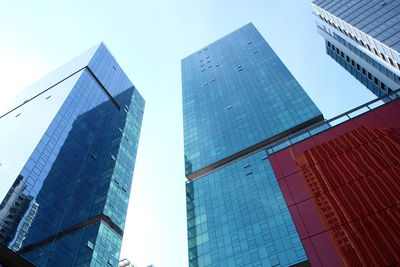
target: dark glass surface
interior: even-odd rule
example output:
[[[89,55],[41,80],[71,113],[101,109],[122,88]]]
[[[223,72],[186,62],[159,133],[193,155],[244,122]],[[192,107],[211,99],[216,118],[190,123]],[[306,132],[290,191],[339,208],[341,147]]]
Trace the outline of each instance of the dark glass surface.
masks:
[[[101,44],[87,67],[79,73],[79,77],[57,112],[5,198],[0,207],[3,214],[0,229],[7,229],[7,235],[0,235],[1,241],[39,266],[116,266],[118,262],[138,142],[144,106],[144,100],[117,64],[103,44]],[[51,94],[54,89],[50,89],[42,98],[52,102]],[[7,217],[12,221],[11,225],[7,223]],[[46,114],[35,114],[34,118]]]

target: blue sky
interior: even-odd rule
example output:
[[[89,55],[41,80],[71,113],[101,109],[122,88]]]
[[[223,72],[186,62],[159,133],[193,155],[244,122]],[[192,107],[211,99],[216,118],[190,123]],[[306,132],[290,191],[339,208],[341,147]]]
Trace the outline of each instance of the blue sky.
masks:
[[[186,224],[181,95],[180,59],[188,55],[249,22],[254,24],[328,119],[374,98],[372,94],[335,62],[325,54],[323,39],[316,32],[310,1],[286,0],[273,1],[259,0],[244,1],[230,0],[153,0],[139,1],[135,0],[107,1],[103,0],[71,1],[40,0],[36,1],[3,1],[0,5],[0,74],[1,89],[0,110],[23,88],[97,43],[103,40],[147,102],[146,106],[123,245],[121,257],[127,257],[141,267],[150,264],[160,267],[174,267],[187,266]]]

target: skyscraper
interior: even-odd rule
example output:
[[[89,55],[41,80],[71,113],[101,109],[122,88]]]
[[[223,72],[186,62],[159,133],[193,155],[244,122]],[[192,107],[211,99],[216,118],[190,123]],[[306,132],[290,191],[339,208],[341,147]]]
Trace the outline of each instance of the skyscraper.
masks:
[[[253,25],[249,24],[183,59],[182,69],[185,155],[187,206],[187,222],[190,266],[290,266],[298,264],[306,264],[308,260],[284,199],[266,151],[263,147],[282,137],[323,120],[322,114]]]
[[[107,49],[103,43],[94,47],[26,89],[18,96],[7,113],[0,117],[0,242],[7,246],[38,266],[118,266],[119,254],[122,238],[144,106],[144,100]]]
[[[390,0],[386,1],[374,0],[369,1],[365,0],[356,1],[352,0],[315,0],[312,4],[315,13],[318,32],[324,37],[325,41],[327,54],[336,61],[352,75],[374,93],[378,96],[382,96],[395,90],[400,88],[400,1],[396,0]]]

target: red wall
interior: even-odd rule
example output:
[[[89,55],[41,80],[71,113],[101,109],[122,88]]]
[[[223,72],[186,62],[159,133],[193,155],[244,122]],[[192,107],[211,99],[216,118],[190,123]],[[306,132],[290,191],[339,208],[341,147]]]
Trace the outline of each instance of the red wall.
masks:
[[[312,266],[385,266],[400,263],[400,101],[399,99],[321,133],[270,156],[270,161]]]

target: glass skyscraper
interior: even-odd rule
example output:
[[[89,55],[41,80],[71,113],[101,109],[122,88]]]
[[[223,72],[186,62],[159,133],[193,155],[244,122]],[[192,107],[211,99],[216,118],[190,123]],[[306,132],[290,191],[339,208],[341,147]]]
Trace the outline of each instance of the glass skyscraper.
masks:
[[[144,107],[144,100],[107,49],[104,44],[99,44],[23,91],[16,99],[8,111],[0,117],[0,242],[38,266],[118,266],[119,256],[133,173]]]
[[[230,34],[183,59],[182,68],[185,156],[185,169],[188,180],[186,184],[188,241],[190,266],[287,266],[307,264],[308,260],[271,165],[267,152],[264,147],[282,137],[323,120],[322,114],[264,39],[252,24],[248,24]]]
[[[312,4],[315,13],[318,32],[324,37],[325,41],[327,54],[335,60],[353,76],[378,96],[382,96],[395,90],[400,88],[400,1],[396,0],[383,1],[373,0],[362,0],[358,1],[350,0],[315,0]]]

